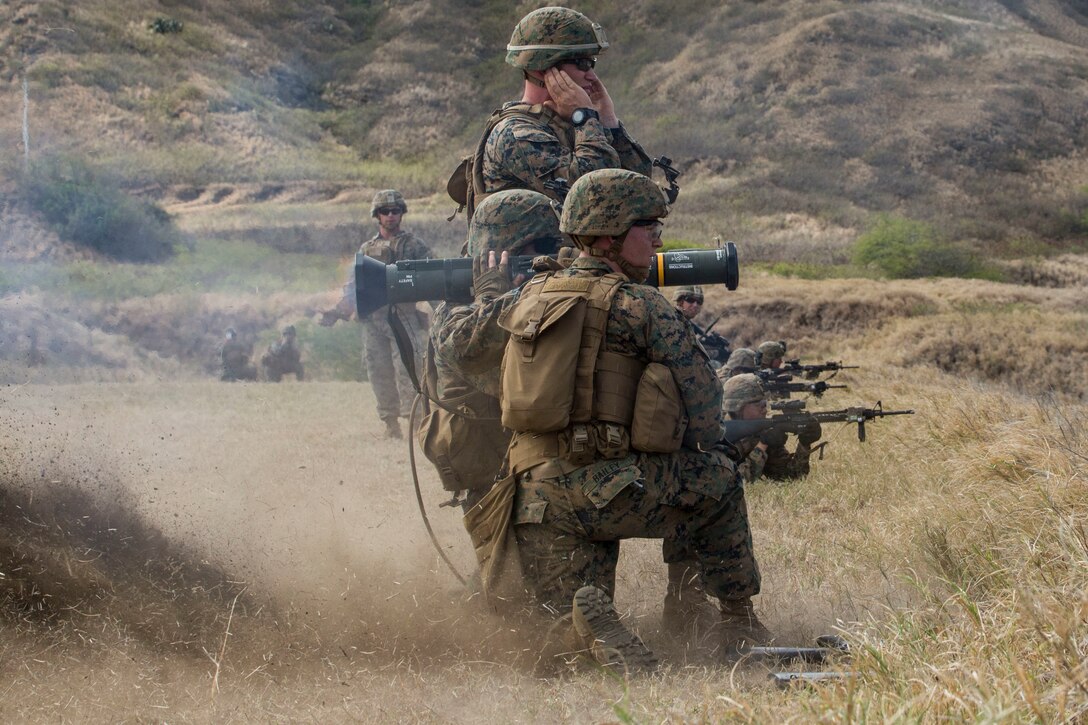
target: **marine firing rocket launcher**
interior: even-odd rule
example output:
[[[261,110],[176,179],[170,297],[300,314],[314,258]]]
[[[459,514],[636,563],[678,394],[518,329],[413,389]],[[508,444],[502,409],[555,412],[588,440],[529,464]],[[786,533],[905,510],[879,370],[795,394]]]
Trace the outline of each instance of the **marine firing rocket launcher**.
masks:
[[[402,260],[388,265],[358,252],[355,260],[354,273],[358,316],[365,316],[386,305],[431,300],[443,300],[463,303],[472,302],[472,259],[467,257],[423,260]],[[728,241],[724,246],[714,249],[663,252],[654,255],[647,284],[657,287],[722,284],[732,291],[739,285],[739,267],[736,244]],[[532,262],[535,257],[518,255],[510,260],[511,275],[532,274]]]

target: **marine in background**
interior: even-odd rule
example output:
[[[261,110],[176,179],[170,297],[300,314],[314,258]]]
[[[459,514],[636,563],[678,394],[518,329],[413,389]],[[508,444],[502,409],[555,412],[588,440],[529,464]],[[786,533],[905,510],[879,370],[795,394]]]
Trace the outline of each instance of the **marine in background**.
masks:
[[[220,349],[221,374],[220,379],[224,381],[255,381],[257,377],[257,368],[249,363],[252,352],[252,344],[245,343],[238,336],[234,328],[227,328]]]
[[[387,319],[390,308],[382,307],[360,320],[363,342],[363,362],[376,399],[378,415],[385,424],[387,437],[401,438],[400,417],[409,418],[416,391],[411,379],[400,360],[392,330]],[[401,228],[401,221],[409,209],[400,191],[388,189],[377,192],[372,201],[371,214],[378,222],[378,233],[360,246],[360,252],[386,264],[401,260],[431,258],[432,254],[426,244],[413,234]],[[396,304],[397,312],[409,335],[416,358],[415,367],[419,369],[425,318],[413,304]],[[353,271],[343,289],[343,296],[334,309],[323,313],[320,324],[329,327],[339,320],[348,320],[355,312],[355,282]]]
[[[729,341],[721,335],[715,332],[705,330],[695,322],[695,318],[703,311],[704,295],[702,286],[681,286],[674,291],[673,300],[680,314],[690,321],[700,342],[706,351],[715,369],[721,368],[726,362],[731,354]]]
[[[758,354],[753,350],[749,348],[738,348],[733,350],[726,362],[717,372],[718,378],[723,382],[736,375],[746,372],[752,372],[759,369],[757,364]]]
[[[294,374],[297,381],[302,381],[304,377],[304,371],[301,359],[301,354],[296,342],[296,331],[293,325],[288,325],[283,329],[280,339],[269,347],[261,359],[261,363],[264,369],[266,379],[272,382],[280,382],[285,375]]]
[[[787,351],[787,343],[784,341],[764,341],[758,347],[756,351],[757,355],[756,365],[761,369],[771,369],[776,370],[781,368]]]
[[[802,478],[810,473],[809,461],[814,445],[822,435],[821,425],[814,419],[811,424],[804,426],[798,431],[796,448],[792,453],[786,448],[788,433],[777,428],[768,429],[760,435],[743,439],[735,444],[740,458],[738,469],[746,485],[753,484],[762,477],[777,481]],[[751,373],[743,373],[730,378],[723,384],[723,409],[730,420],[755,420],[767,417],[768,405],[768,396],[758,376]]]
[[[577,11],[562,7],[545,7],[530,12],[516,25],[507,48],[506,63],[520,70],[524,78],[522,99],[506,104],[489,119],[480,170],[485,194],[512,188],[530,189],[557,198],[547,182],[558,179],[571,184],[590,171],[607,168],[626,168],[649,176],[653,161],[629,135],[617,115],[613,102],[595,68],[599,56],[610,47],[602,27]]]

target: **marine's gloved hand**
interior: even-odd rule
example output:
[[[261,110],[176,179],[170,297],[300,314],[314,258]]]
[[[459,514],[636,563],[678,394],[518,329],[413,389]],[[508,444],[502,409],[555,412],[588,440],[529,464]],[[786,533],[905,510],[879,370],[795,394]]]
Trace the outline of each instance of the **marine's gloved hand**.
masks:
[[[760,442],[764,443],[770,448],[781,447],[785,445],[787,438],[787,432],[778,426],[774,426],[760,433]]]
[[[806,445],[810,445],[816,442],[822,436],[822,428],[818,420],[812,419],[801,424],[798,428],[797,432],[799,443]]]
[[[494,250],[484,254],[478,255],[473,258],[473,292],[476,302],[485,302],[500,296],[512,288],[509,270],[508,255],[504,252],[501,258],[497,261]]]

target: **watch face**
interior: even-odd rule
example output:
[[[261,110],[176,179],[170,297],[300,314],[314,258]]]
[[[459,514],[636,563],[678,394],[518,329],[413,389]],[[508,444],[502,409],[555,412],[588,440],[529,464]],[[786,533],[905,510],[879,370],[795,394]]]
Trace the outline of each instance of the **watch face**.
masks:
[[[578,109],[573,112],[572,117],[572,123],[575,125],[582,125],[586,120],[587,115],[583,109]]]

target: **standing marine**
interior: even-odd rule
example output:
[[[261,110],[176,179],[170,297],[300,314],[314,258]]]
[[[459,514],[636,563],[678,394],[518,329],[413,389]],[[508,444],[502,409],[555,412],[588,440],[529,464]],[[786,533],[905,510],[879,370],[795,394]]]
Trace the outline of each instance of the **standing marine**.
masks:
[[[386,428],[386,434],[393,439],[402,437],[398,417],[409,418],[416,389],[400,360],[392,330],[388,321],[389,307],[382,307],[360,320],[363,342],[363,362],[376,399],[378,413]],[[401,229],[401,223],[408,206],[399,190],[388,189],[377,192],[372,201],[371,216],[378,220],[378,232],[361,246],[359,251],[386,264],[407,259],[424,259],[432,256],[426,244],[415,235]],[[409,334],[416,355],[415,366],[419,369],[419,358],[424,322],[413,304],[396,304],[397,313]],[[333,309],[323,313],[320,324],[331,327],[338,320],[348,320],[355,311],[355,283],[353,273],[343,288],[343,297]]]
[[[626,628],[612,606],[620,541],[629,537],[687,542],[703,590],[719,599],[721,644],[731,648],[768,639],[769,633],[756,616],[751,599],[761,588],[741,482],[726,451],[719,444],[722,437],[721,387],[690,327],[666,298],[645,282],[668,209],[665,192],[646,176],[626,170],[610,169],[588,172],[574,183],[564,205],[559,228],[571,236],[581,253],[566,270],[538,275],[512,293],[498,324],[509,333],[502,378],[502,423],[513,431],[508,460],[513,479],[512,526],[525,583],[540,613],[571,613],[566,642],[609,665],[621,660],[629,667],[651,669],[657,660],[637,635]]]
[[[520,100],[509,102],[491,115],[474,155],[451,178],[450,195],[468,205],[469,215],[487,194],[510,188],[530,189],[560,200],[563,194],[552,184],[557,181],[569,185],[589,171],[608,168],[623,168],[650,175],[653,161],[629,134],[619,119],[613,102],[595,68],[600,55],[610,47],[602,27],[581,13],[564,7],[543,7],[529,13],[516,24],[507,47],[506,63],[523,72],[523,92]],[[463,185],[455,195],[454,182]]]

